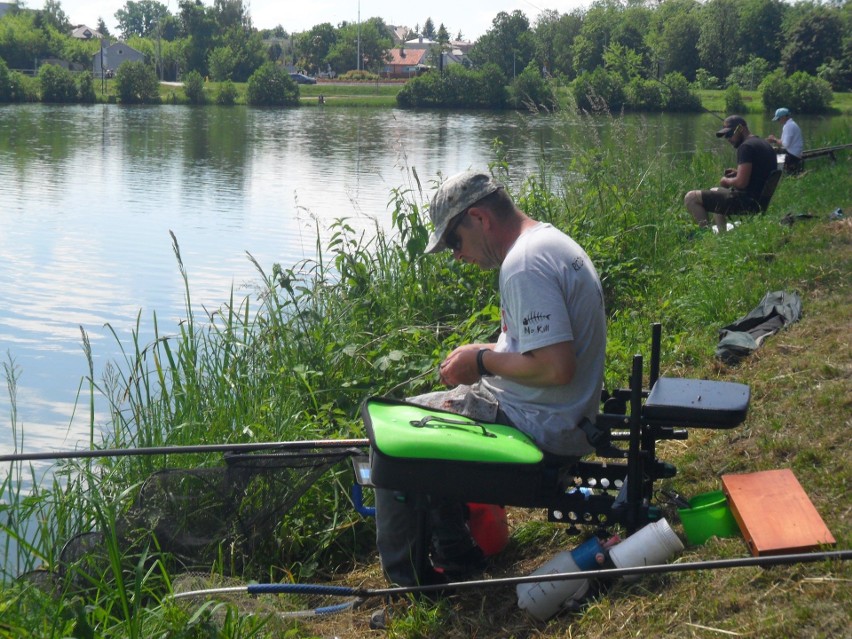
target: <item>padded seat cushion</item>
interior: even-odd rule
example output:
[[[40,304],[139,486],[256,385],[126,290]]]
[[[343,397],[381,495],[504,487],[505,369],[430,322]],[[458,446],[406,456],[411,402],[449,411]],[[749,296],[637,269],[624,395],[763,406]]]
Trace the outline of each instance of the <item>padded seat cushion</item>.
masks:
[[[659,378],[653,387],[644,405],[642,416],[646,422],[674,426],[725,429],[733,428],[743,422],[746,416],[750,399],[750,386],[740,383],[674,378]]]

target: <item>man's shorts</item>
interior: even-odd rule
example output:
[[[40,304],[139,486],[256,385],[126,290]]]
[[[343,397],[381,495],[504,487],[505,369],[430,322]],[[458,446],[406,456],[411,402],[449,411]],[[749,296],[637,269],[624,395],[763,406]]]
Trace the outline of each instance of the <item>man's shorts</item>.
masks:
[[[757,213],[761,211],[757,200],[753,196],[746,192],[725,188],[715,187],[711,189],[701,191],[702,204],[707,211],[724,215]]]

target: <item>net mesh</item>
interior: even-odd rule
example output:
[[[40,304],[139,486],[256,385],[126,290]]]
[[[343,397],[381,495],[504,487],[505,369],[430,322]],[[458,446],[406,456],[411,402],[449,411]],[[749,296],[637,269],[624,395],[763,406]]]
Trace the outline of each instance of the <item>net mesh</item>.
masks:
[[[239,569],[276,537],[276,530],[284,517],[319,478],[334,465],[360,451],[349,449],[335,451],[302,449],[263,452],[245,454],[226,454],[224,467],[189,469],[164,469],[153,474],[142,484],[136,502],[128,515],[129,522],[154,534],[161,550],[169,553],[187,567],[205,567],[227,555],[229,565]]]
[[[142,483],[133,503],[115,527],[121,554],[127,558],[155,549],[169,557],[177,571],[210,570],[214,566],[226,573],[242,575],[252,567],[261,571],[281,558],[281,545],[287,541],[287,515],[317,480],[338,463],[348,458],[364,454],[359,448],[320,449],[312,448],[272,449],[249,453],[229,453],[224,455],[224,465],[213,467],[164,469],[153,473]],[[37,585],[67,576],[83,585],[91,580],[88,575],[102,575],[110,568],[103,531],[85,531],[71,537],[57,555],[55,570],[41,570],[19,577]]]

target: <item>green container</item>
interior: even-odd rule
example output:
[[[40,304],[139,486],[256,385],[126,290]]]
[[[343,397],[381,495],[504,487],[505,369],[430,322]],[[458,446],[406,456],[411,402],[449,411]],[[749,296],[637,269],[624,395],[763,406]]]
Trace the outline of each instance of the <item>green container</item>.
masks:
[[[721,491],[715,491],[695,496],[689,500],[690,508],[679,509],[678,511],[683,528],[688,541],[692,545],[701,545],[713,536],[723,538],[740,536],[741,532],[728,504],[725,494]]]

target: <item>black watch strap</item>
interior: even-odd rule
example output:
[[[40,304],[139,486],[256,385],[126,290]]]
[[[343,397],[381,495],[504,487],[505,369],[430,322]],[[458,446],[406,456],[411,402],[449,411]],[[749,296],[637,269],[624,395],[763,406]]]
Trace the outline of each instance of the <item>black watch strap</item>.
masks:
[[[491,376],[492,374],[485,366],[483,359],[485,353],[491,349],[483,348],[478,351],[476,359],[479,377]]]

